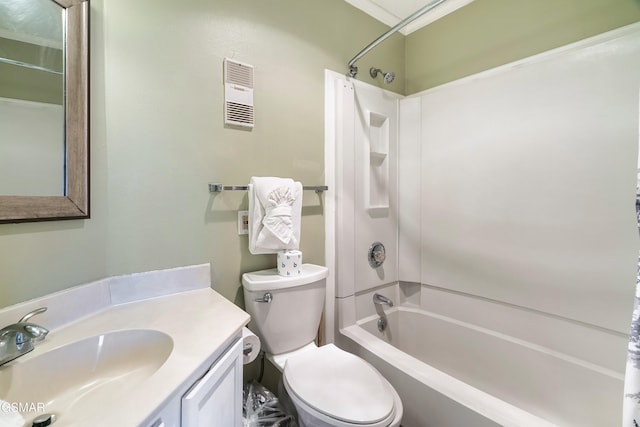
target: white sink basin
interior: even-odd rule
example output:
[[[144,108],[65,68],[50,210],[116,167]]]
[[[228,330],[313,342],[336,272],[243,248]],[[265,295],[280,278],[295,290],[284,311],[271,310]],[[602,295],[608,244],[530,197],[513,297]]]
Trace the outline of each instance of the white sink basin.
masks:
[[[53,413],[57,417],[56,426],[78,423],[92,416],[99,416],[100,411],[118,409],[111,403],[127,397],[127,391],[139,384],[158,370],[171,354],[173,347],[173,340],[166,334],[158,331],[141,329],[116,331],[88,338],[55,348],[38,355],[38,343],[31,355],[23,360],[18,359],[0,368],[0,395],[6,402],[18,402],[44,406],[44,412]],[[40,412],[29,412],[21,414],[28,421],[41,414]]]

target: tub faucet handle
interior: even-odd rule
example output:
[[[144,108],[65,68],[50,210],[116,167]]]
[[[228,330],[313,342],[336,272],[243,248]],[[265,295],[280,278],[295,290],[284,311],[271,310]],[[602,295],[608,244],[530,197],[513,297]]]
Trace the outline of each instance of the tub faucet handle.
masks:
[[[388,305],[389,307],[393,307],[393,302],[388,298],[380,294],[376,293],[373,296],[373,300],[374,304],[379,305]]]
[[[386,251],[384,245],[380,242],[374,242],[370,247],[368,253],[368,260],[369,264],[373,269],[378,268],[382,266],[386,258]]]

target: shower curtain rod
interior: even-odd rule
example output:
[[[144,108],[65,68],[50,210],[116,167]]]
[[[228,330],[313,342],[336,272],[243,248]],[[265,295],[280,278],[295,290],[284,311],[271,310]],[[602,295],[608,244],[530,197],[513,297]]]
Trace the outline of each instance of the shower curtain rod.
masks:
[[[397,24],[379,37],[362,50],[349,61],[348,65],[350,77],[355,77],[358,72],[358,67],[353,64],[375,47],[393,34],[438,5],[446,1],[447,0],[434,0],[424,6]]]

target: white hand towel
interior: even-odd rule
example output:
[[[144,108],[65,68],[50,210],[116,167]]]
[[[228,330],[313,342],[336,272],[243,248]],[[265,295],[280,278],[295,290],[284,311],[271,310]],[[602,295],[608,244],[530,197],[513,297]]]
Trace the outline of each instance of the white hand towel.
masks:
[[[302,201],[302,185],[288,178],[266,177],[252,177],[249,186],[249,250],[253,254],[277,253],[278,250],[299,248]]]
[[[14,409],[10,403],[0,399],[0,427],[23,427],[26,422],[24,418]]]

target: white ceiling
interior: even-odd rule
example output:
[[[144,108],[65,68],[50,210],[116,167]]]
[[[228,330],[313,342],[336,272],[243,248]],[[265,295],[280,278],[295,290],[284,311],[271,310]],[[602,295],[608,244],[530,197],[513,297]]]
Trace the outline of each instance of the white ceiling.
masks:
[[[430,2],[430,0],[344,0],[348,3],[361,10],[380,21],[392,27],[416,11]],[[446,1],[405,26],[400,32],[406,35],[421,28],[426,25],[470,3],[475,0],[446,0]]]

